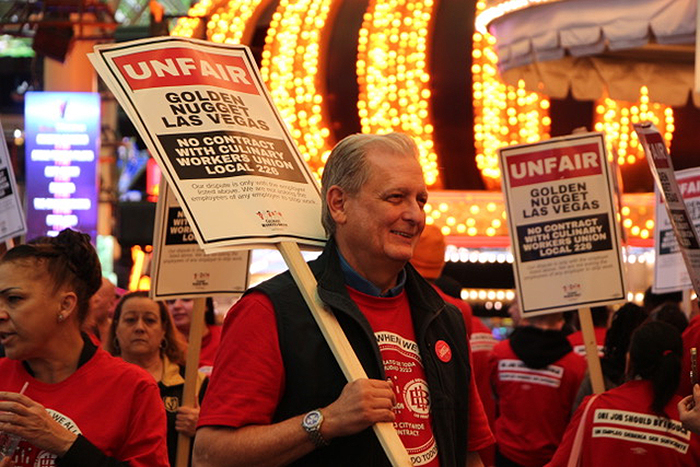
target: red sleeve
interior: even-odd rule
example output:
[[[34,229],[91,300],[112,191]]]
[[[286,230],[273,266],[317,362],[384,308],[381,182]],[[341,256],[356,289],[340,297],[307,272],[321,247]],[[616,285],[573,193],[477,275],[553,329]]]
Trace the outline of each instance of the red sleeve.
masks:
[[[565,467],[567,466],[578,428],[583,414],[591,396],[587,396],[583,401],[575,412],[567,427],[563,437],[552,459],[545,467]]]
[[[472,370],[471,372],[469,394],[469,411],[468,440],[467,450],[471,452],[482,450],[496,443],[495,439],[490,428],[488,419],[476,386],[475,377],[473,369],[474,367],[470,350],[469,358]]]
[[[270,424],[284,387],[284,369],[278,339],[275,313],[271,302],[263,293],[254,292],[245,296],[235,304],[226,317],[211,379],[202,404],[198,426],[208,426],[215,425],[233,427],[239,427],[251,424]]]
[[[150,382],[143,382],[140,389],[134,392],[133,400],[131,406],[131,416],[128,423],[131,430],[130,435],[125,441],[116,457],[123,461],[127,461],[131,467],[165,467],[169,465],[166,441],[166,415],[157,385]]]

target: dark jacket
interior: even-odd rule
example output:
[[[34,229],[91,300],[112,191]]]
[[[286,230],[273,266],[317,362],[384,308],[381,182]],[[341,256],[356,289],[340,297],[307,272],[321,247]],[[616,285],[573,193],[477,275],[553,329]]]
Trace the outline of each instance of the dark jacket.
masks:
[[[437,293],[409,264],[406,268],[407,275],[406,286],[417,340],[431,397],[431,410],[433,418],[433,432],[437,443],[441,467],[466,466],[469,386],[470,377],[469,354],[465,325],[460,312],[454,307],[445,303]],[[254,288],[264,293],[272,300],[276,313],[280,347],[285,369],[285,389],[273,421],[278,422],[330,404],[338,398],[347,381],[288,271]],[[379,348],[369,323],[347,292],[335,242],[330,240],[321,256],[309,264],[318,282],[318,295],[333,311],[369,378],[384,380],[385,376]],[[386,466],[390,465],[373,431],[369,428],[358,434],[333,440],[328,447],[317,449],[293,465],[344,466]],[[452,357],[447,363],[438,359],[435,350],[435,342],[444,340],[452,350]]]

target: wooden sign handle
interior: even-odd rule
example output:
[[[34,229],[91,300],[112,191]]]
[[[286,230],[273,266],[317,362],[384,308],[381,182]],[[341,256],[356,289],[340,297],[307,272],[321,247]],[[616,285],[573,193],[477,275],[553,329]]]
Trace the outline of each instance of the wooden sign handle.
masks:
[[[189,338],[186,358],[185,377],[181,406],[194,407],[197,395],[196,392],[197,372],[198,372],[202,337],[204,325],[204,316],[206,304],[206,298],[198,298],[194,300],[190,326]],[[175,467],[187,467],[189,460],[191,438],[181,433],[178,436]]]
[[[594,328],[593,325],[590,308],[586,307],[578,310],[580,324],[583,335],[586,353],[586,357],[592,388],[594,394],[599,394],[605,391],[605,387],[602,372]]]
[[[304,299],[348,381],[367,378],[366,372],[359,361],[341,327],[332,312],[328,310],[318,296],[316,279],[305,261],[297,244],[293,242],[279,242],[277,246],[283,257]],[[409,467],[413,465],[392,423],[384,422],[373,425],[373,429],[390,461],[393,467]]]

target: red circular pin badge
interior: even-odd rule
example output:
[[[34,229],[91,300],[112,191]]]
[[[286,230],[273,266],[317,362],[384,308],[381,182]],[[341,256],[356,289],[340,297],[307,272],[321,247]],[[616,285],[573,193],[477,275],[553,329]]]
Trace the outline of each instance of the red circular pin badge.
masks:
[[[438,340],[435,345],[435,351],[438,358],[442,361],[446,363],[450,361],[452,357],[452,352],[450,347],[444,340]]]

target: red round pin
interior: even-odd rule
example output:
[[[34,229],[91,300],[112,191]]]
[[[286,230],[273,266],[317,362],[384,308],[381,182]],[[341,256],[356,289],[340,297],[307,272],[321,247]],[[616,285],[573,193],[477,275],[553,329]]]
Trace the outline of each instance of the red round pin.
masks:
[[[452,357],[452,352],[450,347],[444,340],[438,340],[435,345],[435,351],[438,358],[442,361],[446,363],[450,361]]]

